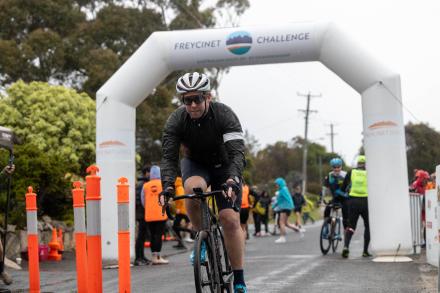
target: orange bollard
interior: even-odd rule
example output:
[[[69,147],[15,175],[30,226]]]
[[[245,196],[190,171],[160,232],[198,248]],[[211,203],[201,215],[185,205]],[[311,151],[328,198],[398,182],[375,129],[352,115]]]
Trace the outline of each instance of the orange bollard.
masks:
[[[101,235],[101,206],[100,183],[101,178],[95,174],[100,170],[96,165],[92,165],[85,170],[91,175],[86,176],[86,200],[87,206],[86,206],[87,228],[87,260],[88,270],[87,268],[88,276],[88,292],[95,293],[102,293],[102,258]]]
[[[48,258],[50,260],[56,261],[60,261],[61,260],[61,256],[58,252],[60,246],[57,237],[57,232],[56,228],[53,228],[52,231],[52,238],[50,242],[49,243],[50,250]]]
[[[119,293],[127,293],[131,292],[130,277],[130,243],[129,220],[129,187],[127,178],[121,177],[117,186],[118,217],[118,250],[119,278]]]
[[[77,287],[78,293],[87,293],[87,252],[85,216],[84,189],[83,191],[82,187],[82,183],[78,181],[73,183],[74,189],[72,190],[74,213],[75,238],[76,252],[77,283]]]
[[[37,217],[37,212],[36,195],[33,191],[33,187],[29,186],[28,191],[25,196],[26,198],[26,207],[27,223],[28,245],[29,272],[29,285],[30,289],[29,292],[34,293],[40,293],[40,283],[39,260],[38,230]]]
[[[60,247],[59,248],[59,252],[61,255],[61,257],[64,251],[63,238],[63,233],[61,228],[58,229],[58,234],[57,239]]]

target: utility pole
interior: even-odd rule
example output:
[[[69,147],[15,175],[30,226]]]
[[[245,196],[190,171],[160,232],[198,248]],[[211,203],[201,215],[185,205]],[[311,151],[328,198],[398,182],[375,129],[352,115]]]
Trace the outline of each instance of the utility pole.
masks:
[[[307,105],[305,110],[302,109],[298,111],[300,111],[305,113],[305,131],[304,138],[303,153],[302,172],[303,174],[302,191],[305,196],[306,191],[307,175],[307,165],[308,143],[308,130],[309,116],[310,112],[318,113],[317,112],[316,110],[310,110],[310,99],[316,97],[321,97],[321,94],[317,95],[312,95],[309,90],[308,94],[304,94],[297,92],[297,95],[300,96],[307,97]]]
[[[323,181],[322,174],[322,156],[320,155],[318,155],[318,159],[319,175],[319,182],[321,185]]]
[[[330,133],[326,134],[330,136],[331,140],[331,152],[334,153],[334,136],[338,134],[334,132],[334,124],[332,123],[328,126],[330,126]]]

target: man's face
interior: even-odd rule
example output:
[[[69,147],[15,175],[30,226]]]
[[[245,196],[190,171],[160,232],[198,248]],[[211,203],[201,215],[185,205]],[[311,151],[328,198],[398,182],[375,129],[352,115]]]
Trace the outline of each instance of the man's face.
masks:
[[[342,168],[342,166],[334,166],[333,169],[333,173],[336,175],[338,175],[340,172]]]
[[[195,92],[190,92],[183,95],[182,96],[182,101],[185,106],[187,112],[188,112],[192,119],[197,119],[202,117],[205,112],[206,108],[209,108],[209,104],[211,100],[211,97],[209,93]]]

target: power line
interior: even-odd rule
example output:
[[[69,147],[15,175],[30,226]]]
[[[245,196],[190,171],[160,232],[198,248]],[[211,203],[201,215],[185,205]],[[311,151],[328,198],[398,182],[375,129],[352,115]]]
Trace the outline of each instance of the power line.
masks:
[[[321,94],[317,95],[312,95],[310,91],[306,94],[304,94],[297,92],[298,97],[299,96],[306,97],[307,99],[307,103],[305,111],[304,109],[298,110],[305,113],[305,125],[303,153],[303,162],[302,166],[303,176],[302,189],[304,195],[306,193],[307,171],[307,164],[308,142],[308,132],[309,114],[312,113],[317,113],[317,111],[315,110],[310,110],[310,99],[316,97],[321,97]]]

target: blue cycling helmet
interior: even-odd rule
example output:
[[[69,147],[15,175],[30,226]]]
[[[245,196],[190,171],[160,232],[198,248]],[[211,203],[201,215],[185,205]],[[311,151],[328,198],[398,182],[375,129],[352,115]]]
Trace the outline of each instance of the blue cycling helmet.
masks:
[[[330,163],[331,167],[341,167],[342,165],[342,160],[339,158],[334,158],[330,160]]]

